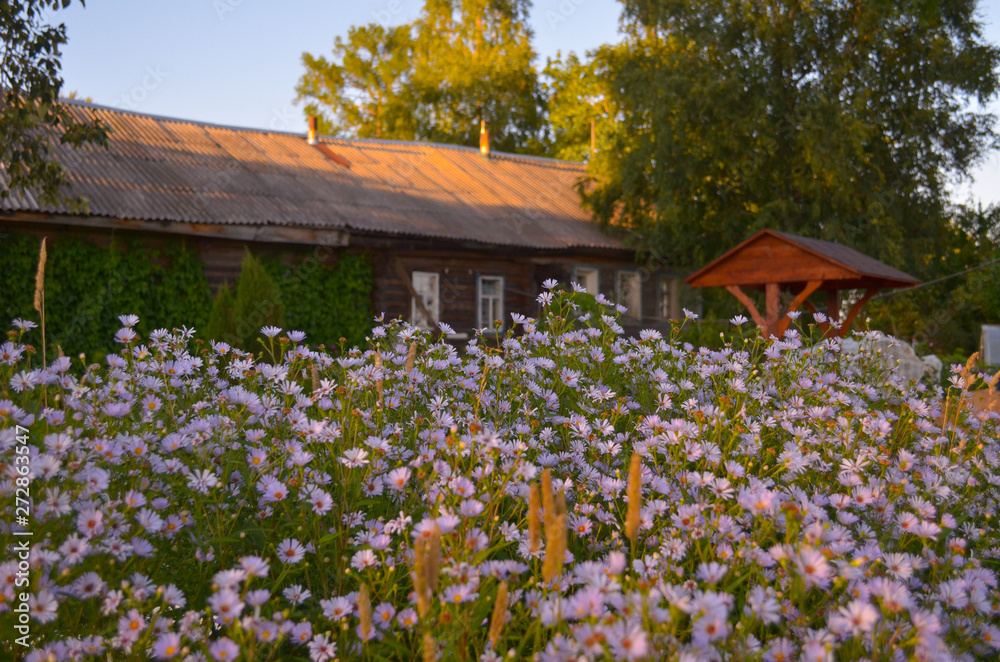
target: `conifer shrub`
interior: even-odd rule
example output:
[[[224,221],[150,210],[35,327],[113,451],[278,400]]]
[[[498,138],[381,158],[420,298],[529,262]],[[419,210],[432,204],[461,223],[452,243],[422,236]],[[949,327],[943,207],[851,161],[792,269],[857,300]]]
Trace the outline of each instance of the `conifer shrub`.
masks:
[[[216,294],[209,316],[205,334],[208,339],[225,341],[235,337],[235,328],[233,324],[233,316],[234,298],[228,282],[224,282]]]
[[[241,272],[236,285],[235,295],[232,306],[232,320],[233,338],[225,340],[232,345],[251,351],[263,327],[281,327],[284,322],[284,314],[279,289],[273,277],[267,272],[259,258],[246,250],[241,266]]]

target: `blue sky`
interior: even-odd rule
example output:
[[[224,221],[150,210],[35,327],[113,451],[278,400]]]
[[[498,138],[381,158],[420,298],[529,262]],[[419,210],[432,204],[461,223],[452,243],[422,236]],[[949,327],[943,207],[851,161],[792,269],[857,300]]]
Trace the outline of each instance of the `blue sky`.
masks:
[[[424,0],[164,0],[89,0],[85,9],[75,3],[53,17],[66,23],[69,40],[63,55],[64,88],[100,104],[132,109],[140,112],[228,125],[305,132],[302,108],[293,104],[295,84],[302,72],[301,52],[329,55],[335,35],[345,35],[351,25],[378,22],[391,25],[413,20]],[[535,0],[531,20],[541,64],[558,51],[584,51],[618,38],[619,3],[614,0]],[[975,181],[955,188],[955,196],[963,201],[1000,202],[1000,153],[993,152],[975,174]],[[979,0],[988,40],[1000,44],[1000,1]],[[1000,103],[993,103],[991,110],[1000,115]]]

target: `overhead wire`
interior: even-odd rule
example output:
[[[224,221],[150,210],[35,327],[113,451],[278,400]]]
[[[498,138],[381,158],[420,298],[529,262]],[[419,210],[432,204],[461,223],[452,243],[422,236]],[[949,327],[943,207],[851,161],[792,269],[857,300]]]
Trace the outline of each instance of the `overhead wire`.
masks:
[[[901,294],[907,293],[933,285],[983,269],[995,265],[1000,264],[1000,259],[996,259],[964,270],[922,283],[912,287],[880,293],[872,297],[871,300],[887,298]]]

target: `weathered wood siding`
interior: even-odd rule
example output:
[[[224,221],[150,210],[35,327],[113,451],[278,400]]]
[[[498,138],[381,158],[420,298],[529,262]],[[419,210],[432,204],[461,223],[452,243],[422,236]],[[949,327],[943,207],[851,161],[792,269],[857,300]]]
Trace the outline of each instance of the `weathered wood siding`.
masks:
[[[114,241],[137,241],[149,250],[182,240],[199,255],[203,263],[207,280],[214,292],[225,281],[232,285],[239,276],[242,259],[247,246],[260,255],[282,257],[290,264],[305,257],[331,266],[341,254],[362,253],[371,259],[374,275],[372,309],[390,319],[398,317],[409,320],[411,316],[411,294],[406,282],[400,278],[400,271],[410,280],[414,271],[439,273],[440,320],[450,325],[459,333],[470,333],[478,324],[478,276],[499,276],[504,278],[503,306],[505,327],[510,325],[510,312],[537,317],[540,311],[536,299],[546,279],[554,279],[564,286],[571,282],[575,266],[598,268],[600,290],[610,301],[616,298],[616,274],[620,269],[639,270],[642,281],[642,319],[624,324],[630,334],[647,327],[666,328],[660,317],[657,292],[658,278],[670,271],[640,267],[623,255],[583,254],[538,255],[527,251],[450,244],[425,240],[379,239],[352,236],[347,247],[293,243],[260,242],[196,235],[179,235],[147,231],[59,224],[57,219],[35,219],[31,223],[0,218],[0,228],[46,236],[53,242],[71,235],[106,247]]]

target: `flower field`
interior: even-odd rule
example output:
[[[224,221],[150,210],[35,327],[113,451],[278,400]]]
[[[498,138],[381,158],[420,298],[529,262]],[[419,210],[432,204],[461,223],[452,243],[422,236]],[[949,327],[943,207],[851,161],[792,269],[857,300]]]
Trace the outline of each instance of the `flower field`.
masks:
[[[31,660],[532,660],[995,660],[1000,648],[1000,591],[997,586],[1000,417],[960,407],[961,393],[986,377],[957,366],[947,393],[900,382],[869,348],[848,355],[838,339],[809,339],[810,326],[771,343],[737,324],[724,351],[697,349],[654,331],[627,339],[615,319],[615,307],[597,297],[607,314],[580,320],[573,294],[550,289],[539,297],[543,311],[538,320],[512,316],[517,333],[476,338],[463,353],[401,321],[378,322],[366,350],[310,349],[301,333],[265,328],[262,351],[252,356],[184,329],[138,337],[135,317],[122,316],[121,351],[99,365],[64,356],[41,366],[39,330],[20,320],[0,350],[0,534],[5,552],[0,559],[0,658]],[[16,498],[28,494],[30,515],[17,524]]]

